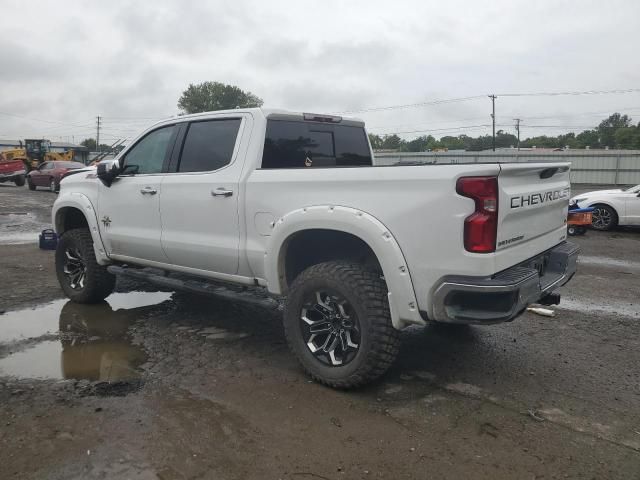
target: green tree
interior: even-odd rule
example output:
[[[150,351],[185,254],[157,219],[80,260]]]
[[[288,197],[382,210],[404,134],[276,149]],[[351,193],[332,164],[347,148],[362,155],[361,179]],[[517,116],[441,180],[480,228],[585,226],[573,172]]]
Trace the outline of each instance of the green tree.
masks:
[[[418,137],[411,141],[404,143],[401,147],[402,151],[411,152],[420,152],[427,151],[430,147],[430,145],[434,145],[436,142],[435,138],[430,135],[425,137],[424,135]]]
[[[94,138],[90,138],[83,140],[79,145],[87,147],[89,151],[96,151],[96,140]]]
[[[242,108],[259,107],[263,105],[263,100],[250,92],[241,90],[239,87],[218,82],[207,81],[199,84],[190,84],[186,90],[184,90],[178,102],[178,106],[182,112],[187,114],[229,109]]]
[[[377,150],[381,149],[382,147],[383,140],[380,136],[375,134],[370,133],[368,134],[372,149]]]
[[[593,148],[599,148],[600,146],[599,134],[597,130],[586,130],[576,135],[576,140],[580,148],[584,148],[588,147]]]
[[[404,143],[402,139],[396,134],[390,135],[383,135],[381,147],[383,149],[396,150],[400,150],[403,143]]]
[[[640,149],[640,125],[637,127],[632,126],[620,128],[616,130],[614,135],[615,145],[616,148],[625,149]]]
[[[600,123],[597,128],[599,136],[599,142],[601,146],[606,146],[613,147],[615,144],[615,135],[617,130],[621,128],[626,128],[631,126],[631,118],[627,115],[622,115],[619,113],[614,113]]]

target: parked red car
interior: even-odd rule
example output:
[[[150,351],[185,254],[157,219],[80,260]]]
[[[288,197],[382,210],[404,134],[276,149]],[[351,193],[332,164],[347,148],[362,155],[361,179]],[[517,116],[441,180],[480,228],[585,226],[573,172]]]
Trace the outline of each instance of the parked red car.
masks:
[[[30,190],[35,190],[38,186],[47,187],[53,192],[57,192],[59,189],[61,180],[64,175],[71,170],[86,168],[83,164],[78,162],[64,161],[49,161],[41,164],[38,168],[31,171],[27,174],[27,182]]]

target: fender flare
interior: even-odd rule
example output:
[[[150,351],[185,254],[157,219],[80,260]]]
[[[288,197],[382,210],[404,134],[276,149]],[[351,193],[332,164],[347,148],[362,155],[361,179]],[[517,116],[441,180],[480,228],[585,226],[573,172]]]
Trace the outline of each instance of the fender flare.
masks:
[[[111,263],[101,238],[95,209],[88,197],[83,194],[75,192],[59,196],[54,205],[52,212],[52,217],[55,232],[59,235],[62,231],[63,227],[61,211],[65,208],[73,208],[80,211],[84,216],[87,222],[93,240],[95,256],[99,265],[106,265]]]
[[[279,295],[286,291],[283,260],[288,239],[295,233],[311,229],[322,229],[339,231],[351,234],[359,238],[369,246],[376,256],[382,268],[388,291],[388,298],[393,326],[399,330],[410,324],[426,324],[419,312],[409,268],[399,245],[390,230],[375,217],[363,211],[349,207],[326,205],[320,205],[296,209],[279,218],[275,223],[267,244],[265,254],[265,278],[270,292]]]

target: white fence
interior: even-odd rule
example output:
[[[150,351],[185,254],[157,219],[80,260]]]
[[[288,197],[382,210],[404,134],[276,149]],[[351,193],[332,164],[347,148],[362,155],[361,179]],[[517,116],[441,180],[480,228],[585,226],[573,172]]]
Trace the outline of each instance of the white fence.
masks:
[[[528,151],[526,152],[464,152],[455,153],[447,152],[385,153],[376,153],[374,163],[378,165],[390,165],[400,162],[410,162],[440,164],[501,162],[505,163],[518,162],[571,162],[571,183],[600,184],[633,185],[640,184],[640,153],[621,153],[617,152],[611,153],[600,152],[586,153],[562,152],[553,152],[537,153]]]

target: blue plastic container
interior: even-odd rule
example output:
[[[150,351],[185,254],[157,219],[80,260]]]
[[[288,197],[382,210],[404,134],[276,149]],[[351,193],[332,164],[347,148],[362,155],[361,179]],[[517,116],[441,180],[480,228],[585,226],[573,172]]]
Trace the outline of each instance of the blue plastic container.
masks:
[[[40,233],[39,238],[39,245],[40,249],[47,250],[55,250],[57,246],[58,238],[55,232],[51,229],[45,229]]]

